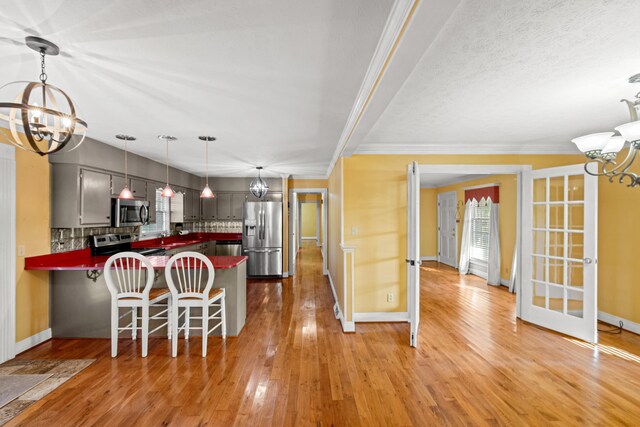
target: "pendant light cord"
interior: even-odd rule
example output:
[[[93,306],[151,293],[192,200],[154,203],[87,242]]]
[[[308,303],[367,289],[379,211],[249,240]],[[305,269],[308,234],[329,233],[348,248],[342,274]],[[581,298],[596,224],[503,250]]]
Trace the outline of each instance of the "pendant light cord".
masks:
[[[168,144],[169,142],[167,138],[166,143],[166,177],[167,185],[169,185],[169,155]]]
[[[209,157],[208,150],[208,141],[205,141],[206,153],[206,165],[205,169],[206,177],[206,186],[208,186],[208,155]]]
[[[125,186],[128,186],[127,182],[128,174],[128,163],[127,159],[128,155],[126,154],[128,153],[127,146],[127,139],[124,140],[125,156]]]

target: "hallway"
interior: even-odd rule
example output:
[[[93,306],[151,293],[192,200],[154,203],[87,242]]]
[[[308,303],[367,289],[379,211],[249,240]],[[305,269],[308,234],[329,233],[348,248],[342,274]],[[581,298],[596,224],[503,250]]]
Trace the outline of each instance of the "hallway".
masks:
[[[326,278],[321,275],[321,251],[311,242],[304,242],[298,258],[298,273],[293,279],[248,280],[247,324],[239,337],[227,339],[225,344],[217,337],[210,338],[208,358],[200,358],[200,339],[180,340],[178,359],[171,358],[167,339],[151,339],[148,359],[141,359],[139,343],[122,339],[120,356],[113,360],[109,355],[109,340],[52,340],[20,356],[29,359],[97,358],[96,362],[27,410],[7,425],[72,425],[277,425],[496,425],[587,424],[631,425],[640,423],[640,337],[627,333],[603,337],[603,347],[596,351],[583,344],[514,320],[515,297],[504,290],[485,286],[482,280],[467,275],[462,281],[454,270],[431,264],[423,266],[421,343],[418,350],[408,347],[408,324],[358,324],[356,334],[343,334],[332,312],[333,298]]]

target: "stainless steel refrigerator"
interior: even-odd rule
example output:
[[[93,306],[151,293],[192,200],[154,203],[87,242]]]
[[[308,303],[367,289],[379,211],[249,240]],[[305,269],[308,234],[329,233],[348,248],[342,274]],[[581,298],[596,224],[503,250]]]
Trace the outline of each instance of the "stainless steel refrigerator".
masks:
[[[281,276],[283,268],[283,247],[282,224],[283,210],[281,202],[248,202],[244,203],[243,243],[243,254],[248,256],[247,276]]]

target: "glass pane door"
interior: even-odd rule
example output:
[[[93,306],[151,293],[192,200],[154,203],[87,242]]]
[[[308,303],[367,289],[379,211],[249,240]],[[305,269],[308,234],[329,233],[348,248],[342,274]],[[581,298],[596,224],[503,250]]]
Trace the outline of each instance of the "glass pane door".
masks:
[[[583,165],[532,171],[524,183],[527,191],[523,191],[523,228],[523,263],[523,288],[522,311],[524,319],[548,328],[590,341],[595,341],[596,320],[596,238],[597,180],[584,172]]]

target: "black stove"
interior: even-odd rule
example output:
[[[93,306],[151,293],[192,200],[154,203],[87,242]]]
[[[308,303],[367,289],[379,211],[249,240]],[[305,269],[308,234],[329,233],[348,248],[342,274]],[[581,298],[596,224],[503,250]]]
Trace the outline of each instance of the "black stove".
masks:
[[[129,251],[138,253],[145,256],[152,255],[163,255],[166,251],[161,248],[132,248],[133,235],[129,234],[106,234],[102,235],[90,236],[90,247],[92,256],[110,256],[122,252]]]

